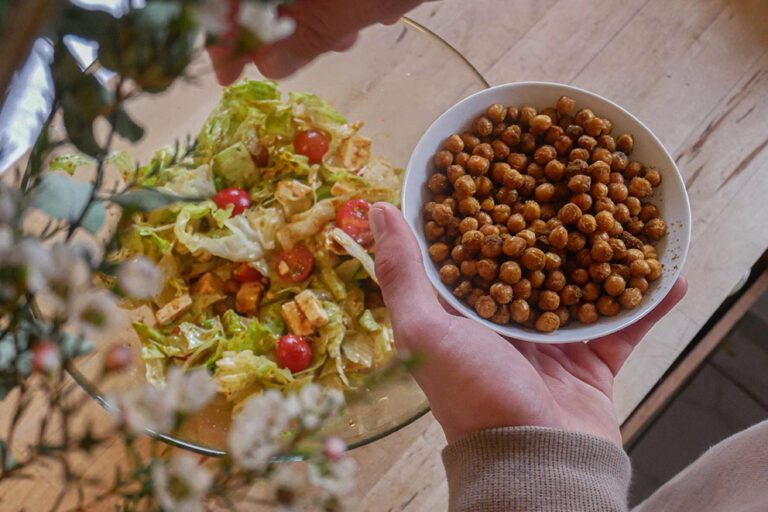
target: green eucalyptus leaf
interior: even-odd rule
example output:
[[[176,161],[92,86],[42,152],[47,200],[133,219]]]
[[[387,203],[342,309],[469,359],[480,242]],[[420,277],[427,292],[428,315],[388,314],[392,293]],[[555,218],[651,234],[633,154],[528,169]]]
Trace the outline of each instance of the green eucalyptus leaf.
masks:
[[[96,344],[92,341],[70,333],[62,333],[59,344],[60,354],[67,359],[72,359],[92,352],[95,348]]]
[[[74,174],[78,167],[85,166],[95,166],[96,162],[94,159],[81,153],[71,153],[58,156],[51,161],[49,168],[52,172],[58,170],[63,171],[70,175]]]
[[[144,134],[144,129],[134,121],[124,109],[121,108],[116,111],[113,125],[117,133],[121,136],[133,142],[136,142],[142,138]]]
[[[62,174],[47,174],[42,179],[31,198],[31,206],[40,209],[52,217],[72,222],[76,221],[85,207],[90,197],[93,185],[89,183],[78,182],[72,178]],[[106,211],[102,202],[93,202],[82,221],[81,226],[92,233],[96,233],[102,225],[106,216]]]
[[[165,193],[156,189],[150,188],[140,188],[126,193],[112,196],[111,201],[127,209],[135,211],[151,211],[163,208],[184,199],[176,195]]]

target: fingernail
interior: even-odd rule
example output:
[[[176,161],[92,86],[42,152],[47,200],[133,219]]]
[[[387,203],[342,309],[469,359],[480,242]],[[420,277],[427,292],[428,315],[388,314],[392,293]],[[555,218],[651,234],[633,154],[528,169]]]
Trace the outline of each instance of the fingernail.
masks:
[[[385,210],[375,205],[369,210],[369,221],[374,237],[377,242],[384,236],[387,226],[386,215]]]

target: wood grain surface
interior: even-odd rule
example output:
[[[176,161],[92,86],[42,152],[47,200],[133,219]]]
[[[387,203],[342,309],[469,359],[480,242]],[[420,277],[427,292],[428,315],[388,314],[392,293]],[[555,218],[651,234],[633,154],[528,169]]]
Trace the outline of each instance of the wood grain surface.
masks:
[[[440,35],[467,56],[492,84],[528,80],[542,80],[569,83],[594,91],[622,105],[650,127],[678,162],[689,191],[693,213],[693,238],[685,271],[690,286],[687,298],[648,335],[619,374],[615,388],[617,413],[623,421],[630,415],[768,245],[768,101],[768,2],[757,0],[445,0],[423,4],[411,16]],[[352,511],[424,511],[447,509],[447,487],[439,453],[446,443],[439,426],[430,414],[399,432],[352,453],[361,467],[358,486],[350,502]],[[53,468],[32,472],[31,478],[0,488],[0,510],[46,510],[57,496],[58,475]],[[122,452],[115,446],[95,453],[87,462],[92,471],[109,471]],[[93,406],[93,421],[104,421],[107,415]],[[0,405],[0,429],[3,422],[4,405]],[[34,414],[25,421],[33,425]]]

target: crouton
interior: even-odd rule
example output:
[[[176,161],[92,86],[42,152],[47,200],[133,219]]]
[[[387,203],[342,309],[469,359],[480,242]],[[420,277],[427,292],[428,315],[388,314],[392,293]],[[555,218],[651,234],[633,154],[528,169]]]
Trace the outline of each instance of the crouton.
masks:
[[[304,336],[311,334],[314,330],[314,328],[295,301],[290,301],[283,304],[281,308],[281,312],[284,320],[290,332],[297,335]]]
[[[189,294],[185,294],[178,297],[165,305],[155,313],[156,318],[158,325],[166,325],[176,319],[188,310],[192,305],[193,301]]]
[[[242,314],[257,315],[259,311],[259,307],[263,294],[264,289],[262,284],[258,282],[248,282],[243,284],[238,291],[235,298],[235,307],[236,311]]]
[[[324,309],[315,294],[310,290],[305,290],[295,296],[295,301],[302,312],[313,326],[319,327],[328,323],[329,319],[327,312]]]

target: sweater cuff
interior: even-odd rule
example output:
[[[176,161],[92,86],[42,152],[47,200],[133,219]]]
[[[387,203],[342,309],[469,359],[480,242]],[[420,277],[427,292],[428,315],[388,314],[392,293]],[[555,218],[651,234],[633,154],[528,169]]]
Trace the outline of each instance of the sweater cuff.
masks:
[[[450,510],[454,512],[566,511],[609,512],[628,510],[627,497],[631,474],[630,461],[624,451],[609,441],[593,435],[541,427],[506,427],[475,432],[445,447],[442,456],[448,479]]]

